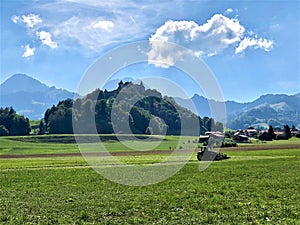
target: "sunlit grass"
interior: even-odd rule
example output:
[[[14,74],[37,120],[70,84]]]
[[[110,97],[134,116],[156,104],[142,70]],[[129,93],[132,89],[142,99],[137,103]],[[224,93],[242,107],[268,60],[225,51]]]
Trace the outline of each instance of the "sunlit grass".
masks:
[[[1,160],[0,179],[0,223],[5,224],[109,224],[250,224],[298,224],[300,218],[299,209],[299,150],[281,151],[267,151],[273,158],[261,156],[255,151],[249,152],[245,155],[241,152],[234,153],[234,158],[226,161],[214,162],[203,172],[198,171],[199,164],[195,159],[190,162],[174,176],[158,184],[142,187],[135,187],[120,185],[107,180],[87,166],[83,159],[79,157],[53,159],[29,159],[21,160],[11,159]],[[158,159],[152,156],[146,156],[140,159],[140,163]],[[18,170],[8,170],[9,167],[14,168],[19,165]],[[132,162],[132,157],[128,156],[126,162]],[[277,157],[277,153],[283,154],[287,157]],[[235,158],[239,155],[244,158],[240,160]],[[4,161],[8,162],[3,166]],[[35,169],[25,169],[30,167]]]
[[[299,224],[300,218],[299,208],[300,158],[300,149],[288,149],[290,142],[279,142],[283,149],[257,151],[253,150],[247,151],[231,149],[225,152],[232,158],[222,161],[212,162],[208,168],[202,172],[199,171],[199,163],[194,154],[185,166],[180,171],[170,178],[160,183],[143,187],[134,187],[117,184],[106,179],[92,169],[82,156],[64,157],[51,157],[12,159],[0,159],[0,224]],[[54,142],[30,142],[15,138],[0,138],[1,144],[1,154],[17,154],[78,152],[76,144],[62,144]],[[169,153],[146,155],[120,155],[116,156],[121,163],[134,164],[153,164],[164,161]],[[161,145],[161,150],[173,144],[178,146],[178,137],[169,136]],[[108,141],[107,146],[112,151],[118,152],[121,148],[120,142]],[[103,161],[97,166],[104,166],[108,168],[114,165],[105,164],[105,157],[101,157]],[[185,145],[193,142],[194,138],[188,137],[181,145]],[[297,145],[298,140],[290,140]]]

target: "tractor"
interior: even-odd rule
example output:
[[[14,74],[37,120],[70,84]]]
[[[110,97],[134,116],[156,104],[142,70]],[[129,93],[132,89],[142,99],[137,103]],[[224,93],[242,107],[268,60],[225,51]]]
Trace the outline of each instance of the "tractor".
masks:
[[[231,158],[230,157],[223,153],[218,152],[214,151],[213,147],[209,146],[201,146],[200,151],[197,152],[197,159],[200,161],[217,161],[227,159]]]

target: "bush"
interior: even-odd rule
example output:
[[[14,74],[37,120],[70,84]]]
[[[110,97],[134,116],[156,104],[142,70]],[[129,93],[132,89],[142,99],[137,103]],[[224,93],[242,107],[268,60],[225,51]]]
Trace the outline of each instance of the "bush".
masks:
[[[237,147],[237,143],[235,142],[222,142],[221,148],[222,147]]]
[[[277,135],[275,139],[276,140],[286,140],[289,139],[285,136],[287,135],[282,134],[278,135]]]

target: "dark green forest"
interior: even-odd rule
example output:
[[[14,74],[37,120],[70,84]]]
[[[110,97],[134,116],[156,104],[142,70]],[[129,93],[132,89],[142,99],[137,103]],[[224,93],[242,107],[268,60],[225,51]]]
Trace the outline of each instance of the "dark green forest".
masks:
[[[8,107],[4,108],[0,108],[0,136],[17,135],[25,135],[29,134],[30,130],[30,126],[29,119],[17,114],[15,110],[11,107]]]
[[[73,133],[72,118],[75,123],[79,124],[81,133],[93,133],[86,120],[91,118],[95,118],[96,129],[99,134],[110,134],[115,132],[113,128],[112,117],[120,123],[129,124],[130,132],[137,134],[157,134],[180,135],[182,131],[181,120],[185,121],[185,128],[189,128],[191,132],[187,129],[184,132],[185,134],[194,135],[208,131],[213,130],[223,131],[223,127],[222,123],[216,122],[211,118],[206,117],[202,118],[175,103],[174,99],[169,97],[163,97],[161,93],[156,90],[150,89],[146,89],[143,84],[134,84],[130,82],[123,83],[121,80],[117,89],[112,91],[103,90],[97,89],[83,98],[79,98],[75,100],[69,99],[60,102],[55,106],[53,106],[47,110],[40,124],[40,134],[47,133],[55,134],[68,133]],[[192,133],[194,127],[198,127],[197,134]],[[118,132],[128,133],[128,130],[119,129]],[[122,98],[118,97],[121,91]],[[135,104],[130,105],[131,101]]]

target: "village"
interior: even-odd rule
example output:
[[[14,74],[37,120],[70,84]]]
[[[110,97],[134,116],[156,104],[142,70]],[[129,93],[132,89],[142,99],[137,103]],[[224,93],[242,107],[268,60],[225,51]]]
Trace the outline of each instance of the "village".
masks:
[[[217,131],[208,131],[203,135],[199,135],[199,143],[208,144],[208,140],[213,139],[218,140],[222,139],[223,141],[221,145],[223,147],[236,147],[238,143],[256,143],[260,141],[263,142],[275,140],[287,140],[291,138],[291,137],[295,137],[300,138],[300,130],[294,127],[293,125],[291,129],[287,124],[283,128],[279,127],[275,127],[269,126],[269,129],[256,129],[253,127],[249,127],[246,129],[237,130],[235,131],[231,130],[227,130],[223,132]]]

